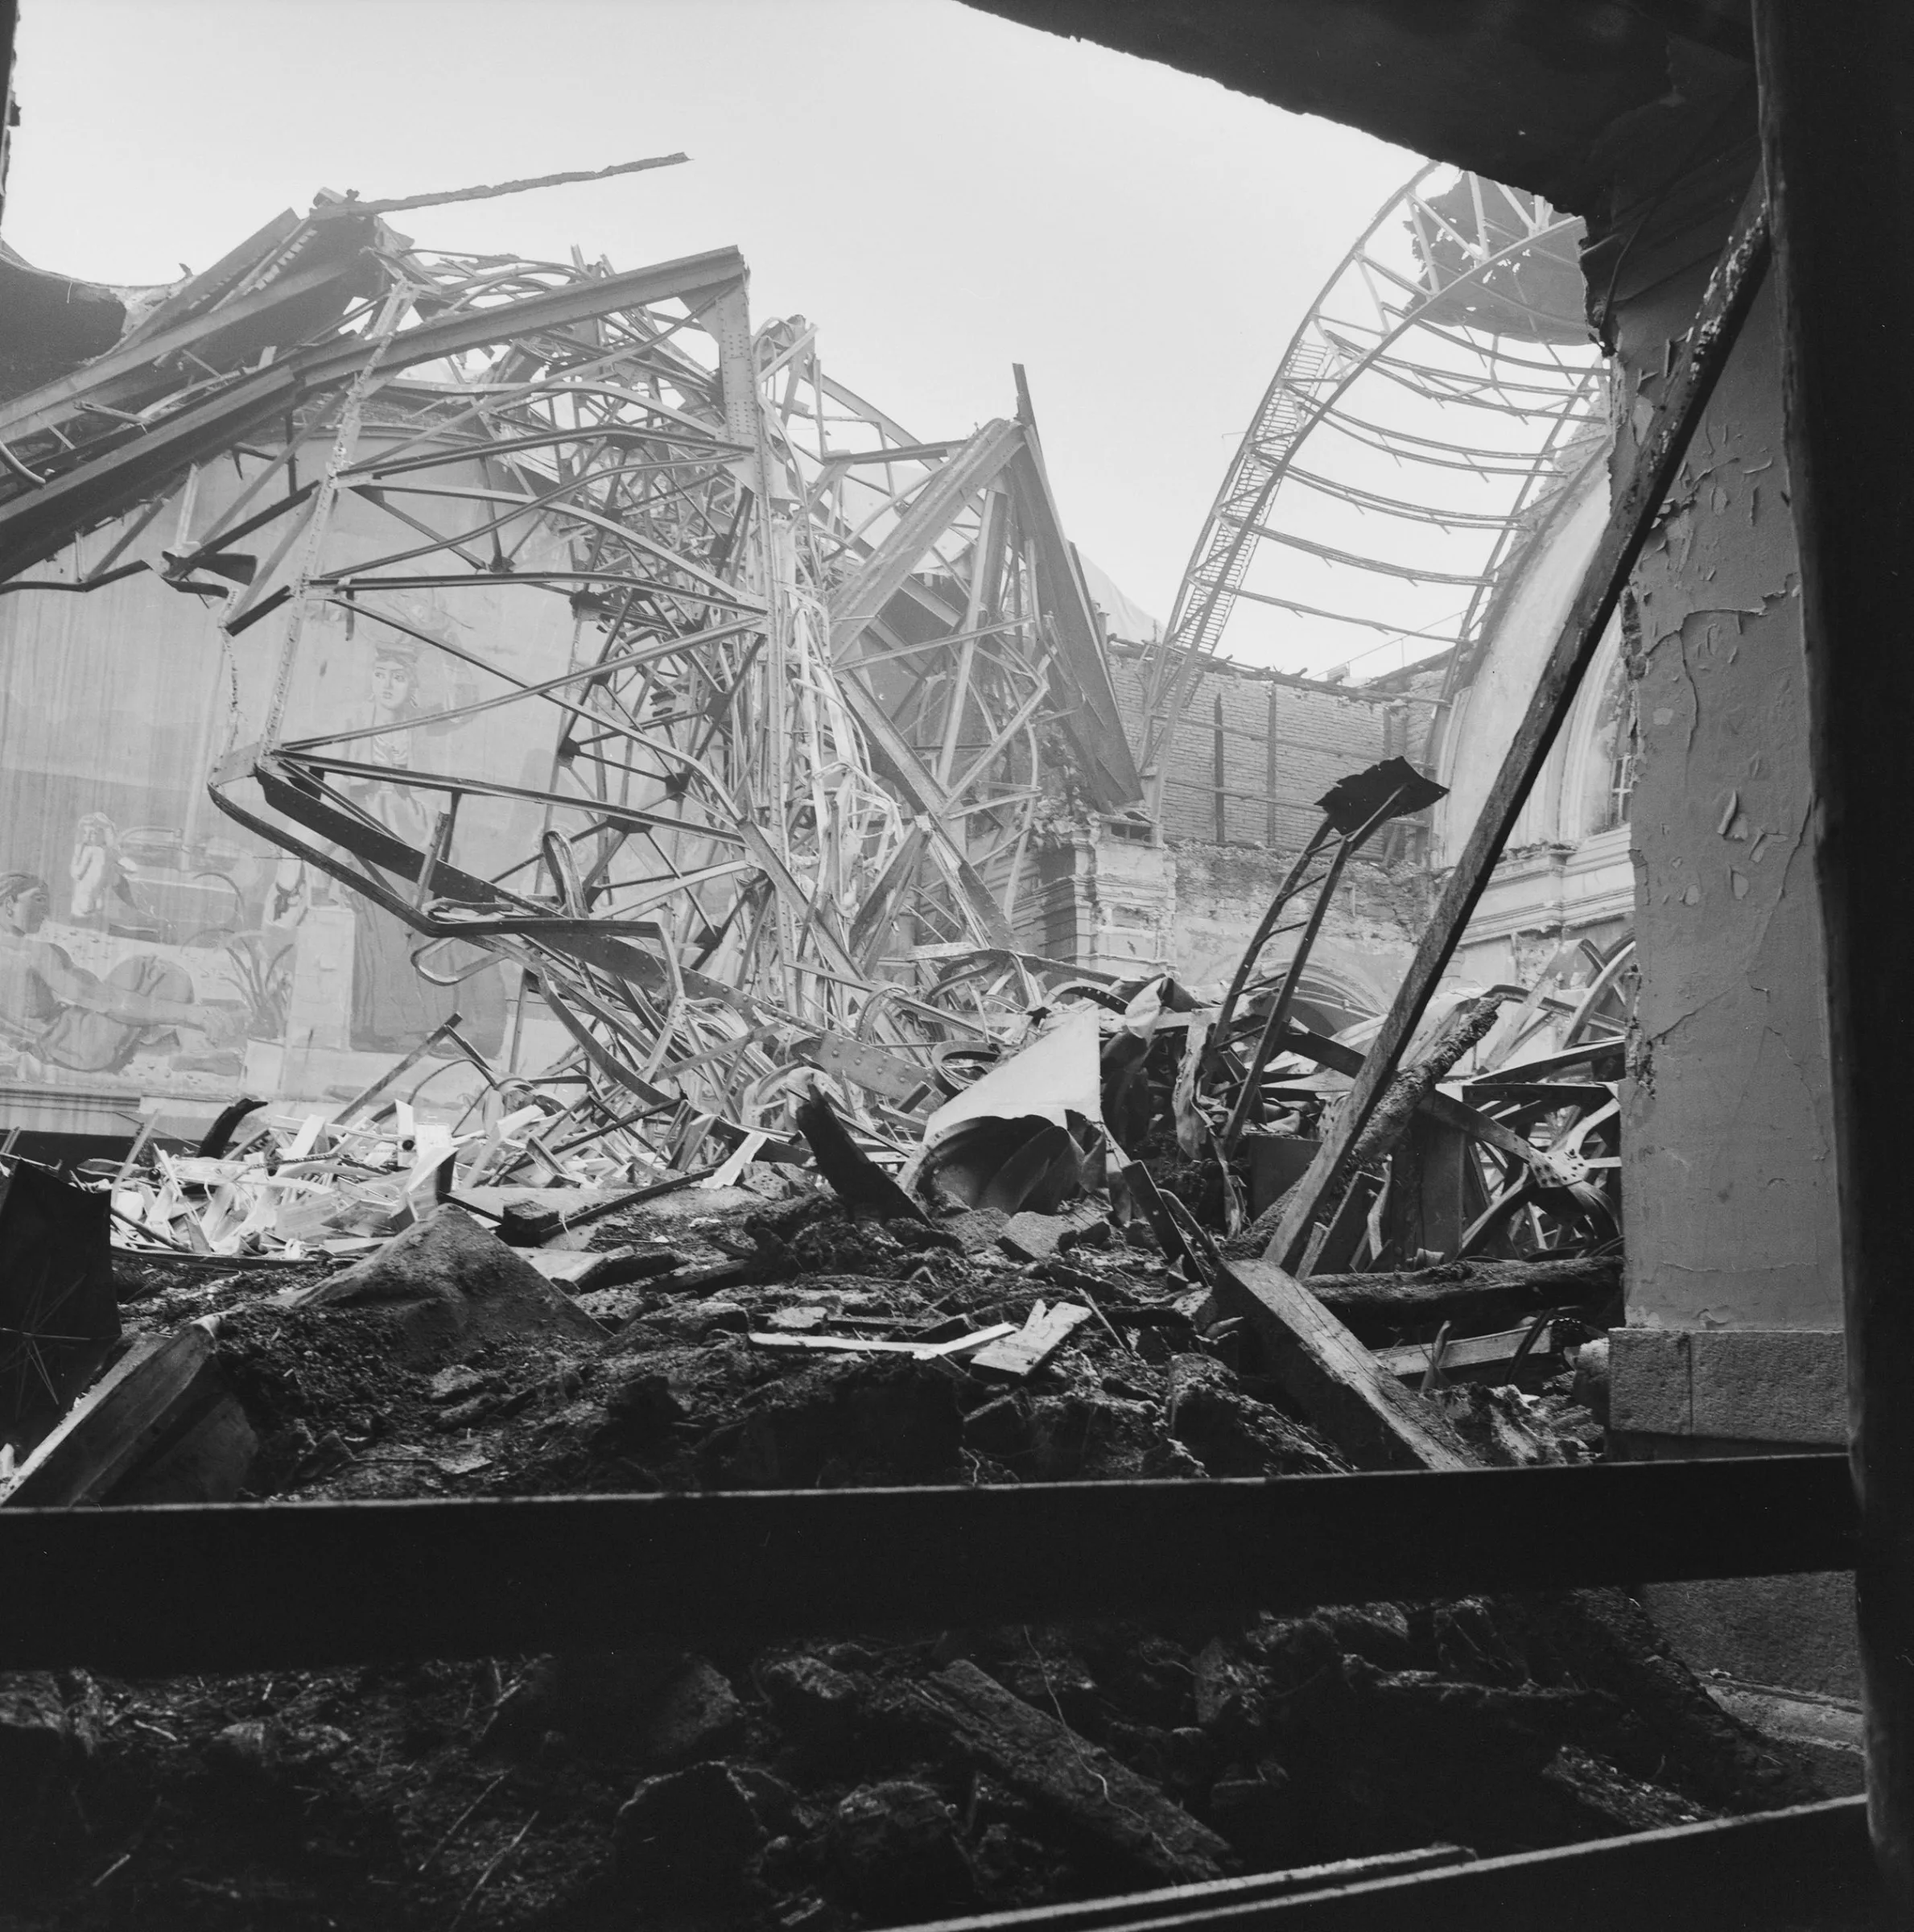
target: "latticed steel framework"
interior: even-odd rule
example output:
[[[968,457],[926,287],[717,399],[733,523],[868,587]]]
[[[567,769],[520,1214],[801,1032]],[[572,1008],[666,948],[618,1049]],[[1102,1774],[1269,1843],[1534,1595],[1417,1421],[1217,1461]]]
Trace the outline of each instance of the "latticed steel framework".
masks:
[[[235,637],[269,618],[282,627],[269,691],[213,778],[221,808],[405,923],[420,970],[445,982],[504,955],[565,1025],[572,1049],[542,1076],[652,1154],[682,1160],[708,1133],[781,1132],[810,1046],[834,1034],[889,1049],[893,1084],[943,1048],[989,1038],[1035,993],[1011,938],[1018,877],[1038,813],[1067,799],[1112,810],[1139,795],[1087,593],[1053,503],[1020,375],[1018,412],[957,442],[923,442],[831,378],[802,319],[751,331],[744,262],[728,250],[637,271],[419,252],[350,212],[323,209],[271,249],[282,286],[328,220],[370,229],[353,262],[358,299],[314,338],[148,406],[146,436],[53,451],[37,497],[0,502],[0,551],[19,563],[109,515],[181,506],[168,578],[223,598],[222,627]],[[320,626],[344,621],[452,663],[460,700],[423,716],[341,730],[300,730],[302,660]],[[551,628],[555,604],[571,630],[569,654],[531,679],[461,640],[463,608]],[[433,764],[425,747],[484,717],[493,745],[549,748],[542,784],[507,758]],[[196,465],[240,460],[246,485],[208,522],[192,513]],[[64,526],[43,510],[48,473],[68,497]],[[261,423],[284,420],[276,449],[257,447]],[[882,1130],[882,1103],[864,1093],[864,1124]],[[170,436],[174,462],[153,461],[154,436]],[[110,555],[85,580],[111,580]]]
[[[1220,650],[1285,668],[1326,670],[1389,642],[1404,663],[1479,637],[1497,575],[1561,489],[1602,448],[1608,418],[1607,375],[1582,319],[1578,220],[1558,215],[1532,194],[1432,165],[1388,202],[1331,277],[1288,348],[1231,464],[1182,580],[1164,638],[1145,668],[1146,720],[1139,763],[1153,767],[1174,728],[1200,661]]]

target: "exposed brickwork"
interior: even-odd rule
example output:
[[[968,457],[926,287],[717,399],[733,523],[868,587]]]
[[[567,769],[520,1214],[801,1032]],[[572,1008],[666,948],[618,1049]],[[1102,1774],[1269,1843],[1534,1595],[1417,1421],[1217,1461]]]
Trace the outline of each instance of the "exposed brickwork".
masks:
[[[1314,803],[1338,779],[1394,753],[1416,758],[1426,736],[1426,704],[1405,704],[1394,694],[1334,686],[1218,663],[1201,670],[1162,762],[1161,832],[1167,842],[1248,846],[1293,852],[1305,841],[1319,819]],[[1119,704],[1126,720],[1139,718],[1144,707],[1139,658],[1119,647],[1112,666]],[[1218,723],[1222,725],[1222,800],[1217,798]]]

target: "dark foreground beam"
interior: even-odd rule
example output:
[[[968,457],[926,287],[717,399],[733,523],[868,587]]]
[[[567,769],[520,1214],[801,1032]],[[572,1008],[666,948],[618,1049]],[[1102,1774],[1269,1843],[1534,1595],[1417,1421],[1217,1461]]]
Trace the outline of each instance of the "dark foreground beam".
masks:
[[[1538,1852],[1386,1874],[1285,1885],[1286,1873],[941,1923],[918,1932],[1697,1932],[1697,1928],[1815,1928],[1817,1932],[1858,1932],[1870,1923],[1875,1894],[1862,1799],[1853,1798]]]
[[[1854,1471],[1862,1509],[1864,1548],[1856,1583],[1875,1835],[1900,1924],[1914,1922],[1914,1418],[1906,1386],[1914,1329],[1906,1265],[1914,1228],[1907,1096],[1914,1071],[1914,1013],[1891,965],[1914,945],[1914,869],[1880,859],[1877,844],[1904,810],[1914,664],[1906,639],[1914,574],[1914,367],[1907,352],[1908,317],[1914,308],[1914,10],[1904,0],[1759,0],[1755,6],[1763,159],[1775,226],[1788,487],[1800,549],[1814,804],[1813,864],[1824,923]]]
[[[1845,1569],[1853,1562],[1853,1509],[1843,1458],[1828,1455],[1711,1461],[1236,1480],[285,1505],[0,1511],[0,1670],[74,1664],[135,1674],[253,1669],[734,1638],[1253,1609],[1291,1614],[1321,1604]]]

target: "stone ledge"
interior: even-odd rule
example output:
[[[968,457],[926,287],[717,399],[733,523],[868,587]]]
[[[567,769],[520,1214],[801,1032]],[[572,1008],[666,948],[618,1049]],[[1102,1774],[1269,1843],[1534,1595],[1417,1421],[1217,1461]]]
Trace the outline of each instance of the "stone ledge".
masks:
[[[1844,1336],[1830,1329],[1692,1330],[1627,1327],[1610,1331],[1611,1426],[1623,1434],[1705,1438],[1816,1447],[1844,1447],[1847,1426]]]

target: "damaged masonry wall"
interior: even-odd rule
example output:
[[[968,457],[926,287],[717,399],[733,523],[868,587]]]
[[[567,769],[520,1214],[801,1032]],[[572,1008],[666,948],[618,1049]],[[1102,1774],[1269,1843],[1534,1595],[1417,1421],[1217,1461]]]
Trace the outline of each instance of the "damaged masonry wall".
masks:
[[[1669,510],[1638,567],[1640,764],[1631,803],[1640,991],[1622,1138],[1627,1325],[1611,1335],[1613,1442],[1618,1452],[1643,1458],[1845,1445],[1845,1375],[1821,926],[1813,876],[1803,630],[1783,443],[1777,315],[1772,287],[1759,297],[1693,444]],[[1859,1695],[1850,1577],[1827,1574],[1649,1587],[1643,1600],[1686,1659],[1697,1668],[1850,1697]],[[1627,384],[1619,463],[1654,398],[1666,341],[1693,311],[1700,269],[1623,308],[1619,348]]]
[[[1636,574],[1644,628],[1638,673],[1644,754],[1633,799],[1642,993],[1623,1174],[1630,1228],[1628,1297],[1631,1324],[1689,1328],[1838,1328],[1841,1321],[1821,932],[1810,872],[1805,672],[1796,549],[1787,504],[1776,308],[1772,290],[1760,297],[1693,447],[1672,505]],[[1669,321],[1642,317],[1644,336],[1671,333],[1685,287],[1668,302]],[[1636,365],[1631,404],[1639,421],[1649,407]]]
[[[1225,984],[1280,879],[1320,819],[1317,801],[1339,779],[1389,756],[1423,757],[1431,706],[1406,700],[1399,691],[1359,689],[1218,660],[1200,668],[1162,752],[1155,781],[1155,841],[1114,819],[1055,854],[1045,874],[1050,950],[1058,952],[1065,920],[1075,917],[1077,958],[1117,970],[1139,960],[1159,962],[1193,987]],[[1347,873],[1313,952],[1304,994],[1317,1022],[1334,1030],[1384,1006],[1411,952],[1426,907],[1429,878],[1420,861],[1422,828],[1412,821],[1392,828]],[[1133,743],[1142,741],[1146,696],[1139,649],[1119,641],[1112,649],[1113,686]],[[1290,943],[1279,938],[1268,956],[1280,962]]]

